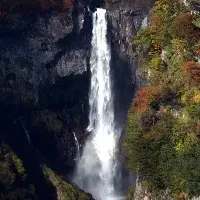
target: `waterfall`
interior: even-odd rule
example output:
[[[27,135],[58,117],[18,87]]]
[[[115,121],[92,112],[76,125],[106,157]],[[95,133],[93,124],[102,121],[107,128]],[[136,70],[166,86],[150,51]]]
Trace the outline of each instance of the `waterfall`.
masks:
[[[76,160],[79,160],[80,156],[80,146],[78,140],[76,136],[76,134],[74,131],[73,133],[76,146],[76,152],[77,150],[76,155]]]
[[[89,125],[87,129],[91,134],[91,136],[87,141],[84,147],[82,155],[78,162],[74,180],[79,186],[79,187],[92,194],[95,199],[102,200],[119,199],[116,194],[114,183],[116,168],[115,154],[116,152],[116,146],[120,134],[115,130],[114,119],[114,110],[112,88],[110,74],[110,64],[111,56],[110,47],[107,41],[107,23],[106,10],[102,9],[98,9],[93,15],[93,26],[92,47],[90,61],[91,79],[91,83],[89,101],[90,108],[89,117]]]
[[[25,134],[28,142],[30,145],[31,141],[29,131],[26,129],[25,124],[22,119],[20,116],[20,118],[21,124],[23,128]]]

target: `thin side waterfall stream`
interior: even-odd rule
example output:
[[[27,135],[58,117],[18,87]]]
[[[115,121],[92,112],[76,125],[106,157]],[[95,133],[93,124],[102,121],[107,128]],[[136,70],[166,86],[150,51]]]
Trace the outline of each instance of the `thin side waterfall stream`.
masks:
[[[114,184],[114,180],[116,171],[116,162],[115,155],[118,141],[120,134],[115,130],[113,98],[110,74],[110,64],[111,56],[110,47],[107,41],[107,23],[106,10],[102,9],[98,9],[93,15],[93,27],[92,46],[90,62],[91,74],[91,84],[89,100],[90,110],[88,131],[91,132],[91,136],[86,143],[81,157],[78,162],[74,180],[79,186],[79,187],[92,194],[95,199],[100,200],[108,200],[112,199],[114,200],[118,199]]]

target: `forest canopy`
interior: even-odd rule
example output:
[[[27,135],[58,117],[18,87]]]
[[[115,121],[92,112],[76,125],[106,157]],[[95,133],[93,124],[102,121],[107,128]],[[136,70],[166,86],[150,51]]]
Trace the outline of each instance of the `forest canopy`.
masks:
[[[168,191],[173,198],[177,199],[181,199],[200,195],[200,172],[199,168],[200,156],[200,56],[200,28],[199,23],[200,17],[200,13],[196,11],[192,11],[193,7],[189,5],[187,7],[183,2],[176,0],[157,0],[149,16],[148,27],[141,27],[140,31],[133,37],[134,54],[136,58],[140,57],[139,68],[141,72],[142,85],[139,86],[129,111],[126,127],[126,135],[124,141],[124,146],[126,153],[127,167],[136,171],[139,175],[140,180],[152,193],[157,194],[163,191]]]

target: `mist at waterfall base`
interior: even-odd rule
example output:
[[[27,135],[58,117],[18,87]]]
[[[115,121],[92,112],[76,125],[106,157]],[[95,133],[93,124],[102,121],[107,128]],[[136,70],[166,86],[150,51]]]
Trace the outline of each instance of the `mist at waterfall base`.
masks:
[[[76,182],[78,186],[87,192],[91,193],[96,200],[112,200],[121,199],[115,186],[115,181],[121,176],[117,172],[117,160],[116,158],[117,146],[120,136],[120,131],[115,129],[114,110],[112,87],[110,75],[110,66],[111,56],[110,45],[108,45],[107,36],[107,21],[106,10],[98,8],[97,10],[93,15],[93,34],[92,38],[90,63],[91,77],[91,83],[89,99],[90,110],[89,115],[89,125],[87,129],[91,134],[90,138],[86,142],[81,156],[78,161],[74,178],[74,182]]]

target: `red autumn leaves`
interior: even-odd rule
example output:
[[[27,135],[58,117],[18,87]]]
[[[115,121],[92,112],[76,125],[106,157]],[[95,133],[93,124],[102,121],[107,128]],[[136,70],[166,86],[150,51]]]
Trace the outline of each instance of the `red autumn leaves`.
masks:
[[[148,109],[149,105],[150,102],[159,94],[160,88],[157,86],[149,86],[142,88],[137,91],[136,96],[134,100],[133,106],[132,107],[133,111],[138,112],[146,111]]]
[[[183,39],[197,41],[200,36],[200,32],[199,28],[195,27],[193,23],[193,15],[189,12],[185,13],[180,13],[175,19],[171,28],[171,32],[172,36],[176,37],[177,38]]]
[[[183,68],[183,72],[186,73],[189,77],[190,78],[195,82],[198,83],[200,83],[200,63],[198,62],[192,61],[188,61],[184,63]]]

